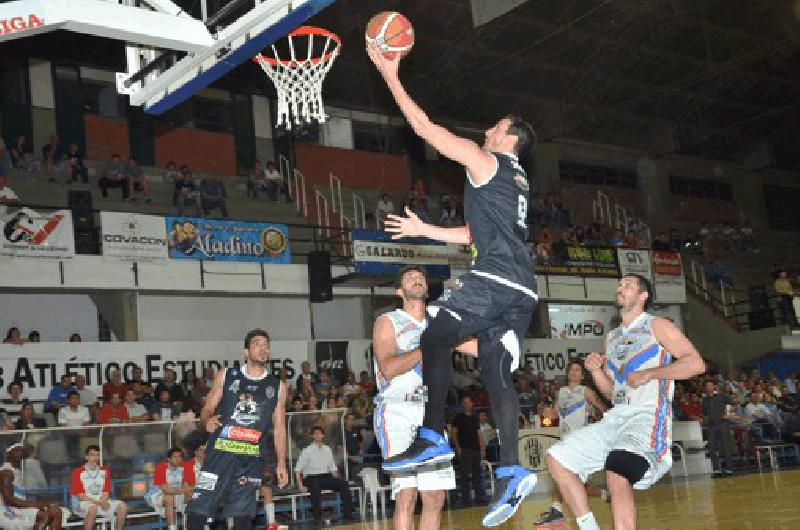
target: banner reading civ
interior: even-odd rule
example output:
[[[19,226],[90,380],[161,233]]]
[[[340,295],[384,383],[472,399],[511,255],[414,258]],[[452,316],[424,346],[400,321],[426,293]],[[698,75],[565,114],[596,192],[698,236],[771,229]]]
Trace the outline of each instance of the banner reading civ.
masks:
[[[281,224],[216,220],[185,217],[165,217],[170,258],[219,261],[258,262],[287,264],[291,262],[291,253],[289,243],[287,225]]]
[[[75,254],[72,214],[70,210],[61,210],[43,213],[27,208],[23,208],[13,213],[0,218],[0,257],[17,258],[51,259],[58,260],[72,259]]]

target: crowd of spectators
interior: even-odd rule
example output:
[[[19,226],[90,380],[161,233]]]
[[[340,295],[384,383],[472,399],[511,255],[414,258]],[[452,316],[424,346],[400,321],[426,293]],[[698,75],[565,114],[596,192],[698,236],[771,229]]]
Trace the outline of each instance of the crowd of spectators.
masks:
[[[28,332],[27,338],[23,338],[21,331],[18,327],[13,326],[8,328],[6,336],[2,343],[7,344],[22,345],[28,343],[37,343],[41,342],[40,331],[33,329]],[[68,342],[82,342],[82,336],[76,332],[71,334],[68,339]]]
[[[787,265],[783,266],[778,264],[774,264],[771,272],[772,286],[775,293],[779,298],[779,308],[782,315],[783,321],[793,327],[800,325],[800,257],[793,257]]]

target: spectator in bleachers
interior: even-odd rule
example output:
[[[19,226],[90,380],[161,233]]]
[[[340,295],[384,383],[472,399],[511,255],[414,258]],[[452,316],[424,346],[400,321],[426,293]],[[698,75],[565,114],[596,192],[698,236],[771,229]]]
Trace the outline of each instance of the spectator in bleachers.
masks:
[[[49,139],[49,143],[42,147],[42,163],[46,174],[51,182],[55,181],[54,173],[63,170],[64,164],[64,153],[58,134],[52,134]]]
[[[180,175],[176,180],[174,186],[174,194],[175,202],[178,208],[178,214],[183,217],[185,209],[188,205],[193,208],[195,217],[201,217],[202,211],[200,197],[200,193],[194,181],[191,171],[185,166],[183,166]]]
[[[453,362],[454,368],[452,374],[451,384],[457,391],[462,392],[466,391],[469,388],[478,384],[477,378],[470,372],[465,369],[464,362],[460,359]]]
[[[125,166],[122,162],[119,154],[113,154],[110,161],[106,163],[101,173],[101,177],[98,181],[98,186],[101,188],[102,198],[108,198],[108,188],[120,188],[121,192],[121,196],[123,200],[127,200],[129,192],[129,185],[125,175]]]
[[[301,361],[301,372],[298,376],[296,382],[296,389],[300,391],[303,387],[303,380],[311,380],[312,385],[317,382],[317,374],[311,372],[311,364],[307,361]]]
[[[322,490],[327,489],[338,492],[342,505],[342,510],[345,520],[352,520],[353,504],[349,486],[345,480],[338,477],[338,472],[331,448],[323,443],[324,431],[322,427],[316,425],[312,430],[313,443],[302,450],[295,466],[295,472],[296,482],[301,492],[309,492],[316,522],[321,523],[322,519],[321,498]]]
[[[483,504],[487,501],[481,475],[481,460],[486,458],[486,452],[480,432],[480,421],[473,409],[473,402],[471,396],[464,396],[461,401],[463,410],[454,417],[451,429],[451,437],[459,467],[461,491],[460,492],[462,505],[470,505],[473,501],[471,492],[474,491],[474,501],[478,504]]]
[[[609,241],[609,245],[616,247],[621,247],[625,245],[625,238],[624,234],[622,230],[616,229],[613,234]]]
[[[39,165],[33,158],[30,150],[27,145],[26,139],[24,135],[19,135],[15,141],[13,146],[8,150],[11,158],[11,163],[12,167],[20,169],[24,171],[28,174],[31,174],[39,170]]]
[[[702,400],[701,409],[703,426],[706,430],[708,445],[713,467],[714,474],[731,474],[733,465],[730,426],[728,410],[734,404],[729,397],[719,392],[716,384],[711,380],[706,380],[705,385],[705,394]],[[719,461],[721,457],[723,464]]]
[[[69,376],[63,375],[60,379],[60,384],[54,387],[49,393],[44,409],[45,412],[51,412],[57,415],[60,409],[67,405],[67,397],[73,389],[73,387]]]
[[[256,160],[254,166],[249,175],[246,186],[247,196],[257,200],[259,191],[268,192],[269,184],[262,163],[258,160]]]
[[[137,201],[136,193],[141,192],[146,204],[151,202],[150,195],[149,184],[139,165],[137,160],[134,156],[130,156],[124,170],[124,174],[128,184],[128,196],[130,201]]]
[[[21,345],[25,343],[25,339],[22,339],[19,328],[15,327],[10,327],[7,332],[7,335],[3,342],[4,344],[8,344]]]
[[[24,484],[15,484],[18,476],[22,477],[22,463],[25,458],[25,450],[21,443],[14,443],[5,451],[4,464],[0,469],[0,505],[4,506],[0,513],[0,528],[6,529],[33,528],[37,530],[61,530],[64,517],[62,510],[59,506],[43,501],[26,500],[22,493]]]
[[[15,192],[11,188],[7,186],[6,177],[4,174],[0,174],[0,217],[6,216],[9,207],[17,207],[21,206],[19,199]]]
[[[128,384],[139,382],[142,386],[142,392],[152,393],[152,388],[143,378],[143,371],[141,367],[135,366],[132,371],[131,377]]]
[[[536,410],[538,406],[538,401],[536,389],[531,388],[530,384],[527,379],[519,378],[515,384],[519,399],[521,409],[530,410]]]
[[[290,202],[290,199],[286,184],[284,181],[282,176],[276,168],[275,163],[270,161],[266,163],[266,167],[264,172],[266,180],[270,200],[275,201],[279,200],[279,194],[283,195],[287,203]]]
[[[177,419],[181,412],[181,406],[172,400],[172,395],[168,388],[162,388],[158,391],[157,389],[158,401],[152,405],[149,411],[154,421],[172,420]]]
[[[66,157],[66,162],[65,166],[67,183],[77,183],[79,178],[84,183],[88,183],[88,168],[85,166],[82,153],[81,153],[77,141],[70,144]]]
[[[194,466],[190,461],[184,462],[182,456],[181,448],[173,447],[167,453],[167,460],[159,462],[155,467],[153,481],[154,490],[149,491],[146,497],[150,505],[159,511],[166,520],[169,530],[177,530],[177,512],[184,512],[186,501],[190,500],[196,481]]]
[[[330,379],[330,375],[328,370],[320,370],[319,375],[319,380],[314,386],[314,392],[318,395],[325,395],[322,397],[327,397],[327,393],[333,385]]]
[[[29,402],[29,400],[22,396],[23,388],[22,382],[17,381],[12,381],[7,385],[8,398],[4,398],[0,403],[2,410],[6,415],[7,421],[16,422],[20,415],[20,412],[24,404]]]
[[[129,421],[134,423],[150,421],[150,415],[147,409],[142,404],[137,402],[135,393],[132,388],[128,388],[125,392],[124,405],[127,410]]]
[[[779,278],[774,281],[774,291],[781,298],[779,303],[783,317],[784,322],[792,326],[797,325],[797,320],[792,303],[794,295],[794,290],[789,278],[788,272],[784,270],[779,272]]]
[[[350,371],[347,376],[347,379],[341,388],[342,396],[349,400],[352,397],[358,394],[359,387],[356,381],[354,372]]]
[[[651,247],[653,250],[664,251],[671,251],[670,242],[666,233],[662,231],[658,233],[654,239]]]
[[[374,394],[376,390],[375,384],[370,378],[369,374],[366,370],[362,370],[359,375],[359,386],[370,394]]]
[[[58,426],[79,427],[91,424],[91,416],[88,408],[80,404],[80,394],[75,390],[71,390],[68,395],[66,406],[60,408],[58,412]]]
[[[167,182],[176,182],[181,175],[181,172],[179,171],[175,162],[171,160],[167,162],[164,172],[164,180]]]
[[[145,409],[149,412],[156,400],[154,398],[152,394],[152,387],[146,383],[138,381],[134,381],[129,385],[133,390],[137,402],[145,407]]]
[[[361,463],[361,459],[363,447],[363,438],[360,427],[356,425],[356,419],[354,414],[350,412],[344,416],[344,429],[345,445],[347,453],[348,476],[352,478],[357,476]]]
[[[106,382],[102,387],[102,394],[104,403],[110,401],[111,394],[116,393],[123,397],[128,388],[127,384],[123,383],[120,370],[116,369],[110,373],[110,381]]]
[[[395,212],[393,201],[389,198],[389,194],[384,192],[377,203],[375,215],[378,225],[378,230],[383,230],[385,221],[388,215]]]
[[[480,427],[479,431],[482,441],[487,453],[486,460],[490,462],[496,462],[496,451],[492,451],[492,448],[496,446],[498,442],[497,431],[495,427],[491,423],[489,419],[489,415],[487,411],[479,411],[478,416]]]
[[[25,430],[46,428],[46,423],[44,419],[39,417],[35,417],[32,403],[25,401],[20,410],[18,418],[14,425],[16,430]]]
[[[72,343],[75,342],[82,342],[82,338],[80,334],[78,333],[72,333],[67,341]]]
[[[706,268],[708,280],[712,282],[717,282],[722,281],[733,286],[734,282],[734,279],[729,270],[727,265],[721,259],[717,259]]]
[[[302,380],[302,386],[299,390],[299,393],[302,398],[304,402],[309,408],[314,409],[318,408],[318,397],[314,390],[314,386],[310,380]]]
[[[170,394],[170,401],[178,404],[185,399],[185,395],[181,385],[177,383],[177,375],[175,371],[170,369],[165,369],[164,376],[162,381],[156,385],[155,393],[157,397],[160,394],[162,390],[167,390]]]
[[[94,529],[96,520],[98,516],[102,517],[114,522],[114,530],[123,530],[128,508],[124,502],[111,499],[111,473],[108,468],[99,465],[100,457],[100,448],[96,445],[90,445],[85,449],[86,463],[72,471],[70,481],[70,494],[76,501],[74,508],[75,514],[84,519],[84,530]]]
[[[211,210],[219,209],[222,217],[227,219],[228,215],[226,204],[226,192],[223,183],[213,176],[209,175],[204,179],[200,185],[200,193],[202,208],[205,215],[209,215]]]
[[[37,343],[41,342],[40,332],[33,330],[29,332],[29,333],[27,341],[31,343]]]
[[[105,402],[99,411],[97,419],[97,424],[120,423],[127,423],[129,419],[127,409],[123,403],[120,393],[114,391],[110,396],[109,401]]]
[[[373,401],[369,392],[364,387],[360,387],[358,395],[351,400],[350,406],[352,411],[355,415],[358,422],[366,421],[371,416],[373,407]]]
[[[77,375],[75,378],[75,390],[79,395],[79,402],[82,406],[87,407],[92,414],[96,415],[97,411],[99,410],[98,399],[93,391],[86,387],[86,379],[84,375]]]

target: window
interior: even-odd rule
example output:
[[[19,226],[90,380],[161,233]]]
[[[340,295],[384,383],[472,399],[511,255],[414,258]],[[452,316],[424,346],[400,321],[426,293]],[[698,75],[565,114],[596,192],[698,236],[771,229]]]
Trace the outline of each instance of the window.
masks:
[[[196,128],[211,131],[228,133],[233,132],[233,107],[230,101],[226,101],[197,97],[192,99],[193,117],[193,121]]]
[[[388,154],[405,154],[405,146],[402,129],[384,124],[357,121],[353,120],[352,125],[353,143],[354,149],[369,151]]]
[[[731,202],[733,199],[731,184],[711,180],[676,176],[670,176],[670,183],[671,193],[674,195],[705,199],[718,200]]]
[[[559,171],[561,180],[572,182],[579,184],[597,186],[612,186],[633,189],[638,188],[638,179],[635,171],[626,169],[598,166],[563,160],[559,162]]]

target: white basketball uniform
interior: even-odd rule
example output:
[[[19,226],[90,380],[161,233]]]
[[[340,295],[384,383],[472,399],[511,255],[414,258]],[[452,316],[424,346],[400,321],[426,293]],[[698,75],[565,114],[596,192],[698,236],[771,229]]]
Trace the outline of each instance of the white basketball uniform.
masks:
[[[644,312],[626,328],[621,326],[610,332],[607,338],[607,364],[614,377],[613,407],[606,413],[601,421],[579,429],[550,448],[549,453],[568,469],[578,475],[585,482],[590,473],[604,468],[607,455],[613,450],[622,450],[634,453],[646,459],[650,465],[643,478],[634,485],[635,489],[646,489],[664,475],[671,467],[672,398],[674,389],[673,380],[652,380],[634,390],[626,384],[630,372],[663,366],[671,362],[671,355],[656,339],[651,326],[653,316]]]
[[[558,397],[558,407],[560,434],[562,438],[571,433],[587,425],[589,417],[587,403],[585,397],[586,386],[581,385],[577,385],[573,391],[569,386],[560,387]]]
[[[104,467],[99,467],[94,470],[90,470],[85,465],[80,468],[80,472],[73,475],[74,482],[71,486],[71,490],[79,493],[83,493],[93,500],[98,501],[102,499],[106,483],[110,478],[108,469]],[[109,499],[109,506],[108,510],[97,507],[97,515],[108,519],[112,521],[112,529],[114,524],[114,517],[121,501]],[[96,505],[88,500],[81,501],[77,495],[73,500],[73,510],[76,515],[83,518],[91,507]]]
[[[0,529],[7,530],[30,530],[35,525],[36,517],[39,512],[39,508],[18,508],[5,505],[0,496]],[[0,470],[11,470],[14,477],[13,491],[16,498],[25,500],[24,490],[19,485],[24,483],[23,480],[22,471],[13,467],[10,463],[4,462]],[[69,516],[69,511],[62,507],[62,524],[65,524]]]
[[[166,510],[164,505],[163,492],[158,486],[152,486],[145,496],[145,501],[159,513],[161,517],[165,517]],[[183,464],[174,469],[167,464],[165,473],[166,487],[171,488],[180,488],[183,484]],[[175,510],[182,513],[185,508],[185,502],[184,495],[180,494],[173,496]]]
[[[387,381],[383,376],[376,359],[375,370],[378,386],[378,394],[375,399],[376,407],[374,415],[374,431],[384,458],[388,458],[405,450],[412,442],[417,427],[422,425],[424,411],[422,369],[421,363],[416,364],[412,369]],[[455,488],[455,473],[450,463],[440,463],[432,465],[419,467],[410,472],[395,473],[391,474],[392,498],[402,489],[415,488],[419,491],[450,490]],[[421,334],[427,328],[427,320],[418,321],[400,308],[379,317],[389,319],[394,329],[398,355],[411,351],[418,347]]]

